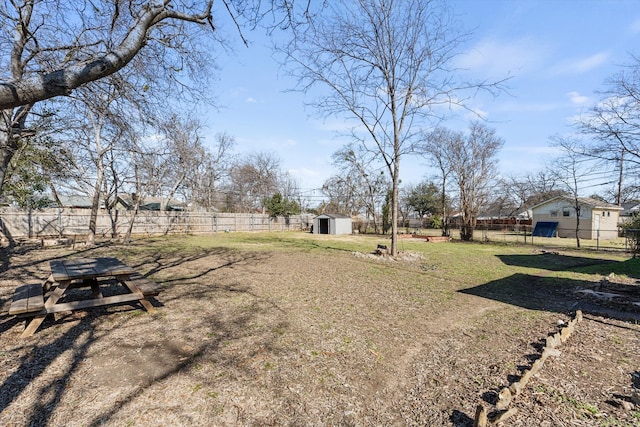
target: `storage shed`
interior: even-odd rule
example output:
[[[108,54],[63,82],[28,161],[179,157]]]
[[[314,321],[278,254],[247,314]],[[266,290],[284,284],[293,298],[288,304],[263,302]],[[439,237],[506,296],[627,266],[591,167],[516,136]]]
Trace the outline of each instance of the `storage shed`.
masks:
[[[315,217],[313,221],[313,234],[352,234],[352,218],[348,216],[339,214],[323,214]]]
[[[618,217],[622,208],[611,204],[590,198],[578,198],[580,209],[580,221],[579,238],[584,239],[615,239],[618,235]],[[544,223],[542,228],[549,228],[550,223],[555,223],[555,232],[558,237],[575,237],[576,231],[576,219],[575,200],[566,196],[558,196],[532,207],[533,223],[534,230],[541,228],[537,223]]]

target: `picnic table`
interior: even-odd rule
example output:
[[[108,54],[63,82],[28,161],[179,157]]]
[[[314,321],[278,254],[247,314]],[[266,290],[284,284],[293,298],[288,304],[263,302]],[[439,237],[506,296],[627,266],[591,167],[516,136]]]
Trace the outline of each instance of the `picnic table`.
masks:
[[[156,310],[147,298],[158,295],[160,291],[160,287],[117,259],[109,257],[101,258],[80,258],[57,260],[50,261],[51,274],[44,283],[31,284],[19,286],[15,291],[9,314],[28,318],[25,329],[21,337],[31,336],[38,328],[49,314],[118,304],[140,303],[145,310],[152,312]],[[91,293],[83,298],[69,301],[63,301],[69,290],[83,287],[91,287]],[[120,291],[125,291],[109,296],[103,296],[103,288],[107,285],[121,287]]]

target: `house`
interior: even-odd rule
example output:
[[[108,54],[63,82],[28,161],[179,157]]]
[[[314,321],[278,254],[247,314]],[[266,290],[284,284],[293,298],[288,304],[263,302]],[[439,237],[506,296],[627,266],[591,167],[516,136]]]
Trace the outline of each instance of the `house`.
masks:
[[[352,234],[352,218],[349,216],[338,214],[323,214],[315,217],[313,221],[313,234]]]
[[[640,201],[634,200],[636,201],[630,201],[621,204],[623,209],[620,213],[620,222],[621,224],[625,222],[629,221],[634,217],[640,215]]]
[[[90,196],[74,194],[58,194],[58,199],[61,205],[59,206],[58,204],[51,195],[46,197],[49,201],[48,205],[51,207],[74,208],[83,209],[88,209],[92,208],[92,199]],[[99,207],[103,209],[104,205],[101,199]]]
[[[580,216],[578,236],[582,239],[613,239],[618,237],[618,223],[621,207],[591,198],[578,198]],[[555,234],[559,237],[576,237],[576,217],[575,200],[568,196],[557,196],[532,207],[532,225],[536,236],[536,225],[540,223],[538,230],[543,228],[547,231],[555,227]]]
[[[139,210],[159,211],[161,206],[162,202],[167,200],[160,197],[145,197],[140,201]],[[118,196],[118,199],[116,203],[116,209],[128,210],[132,210],[135,205],[134,200],[135,194],[127,195]],[[181,211],[186,209],[185,203],[175,199],[168,200],[166,210],[171,211]]]

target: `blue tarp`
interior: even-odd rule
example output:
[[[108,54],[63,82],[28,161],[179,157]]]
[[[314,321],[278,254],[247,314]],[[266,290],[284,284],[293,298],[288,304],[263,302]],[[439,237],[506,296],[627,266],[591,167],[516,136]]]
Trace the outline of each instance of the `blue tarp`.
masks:
[[[558,222],[550,222],[540,221],[536,223],[536,224],[532,234],[533,236],[544,237],[554,237],[556,230],[558,226]]]

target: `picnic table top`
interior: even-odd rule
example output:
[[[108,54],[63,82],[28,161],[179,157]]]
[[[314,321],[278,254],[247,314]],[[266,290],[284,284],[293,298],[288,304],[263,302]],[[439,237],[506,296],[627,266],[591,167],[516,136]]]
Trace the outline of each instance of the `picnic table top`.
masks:
[[[136,273],[132,268],[126,265],[116,258],[110,257],[102,257],[100,258],[78,258],[58,260],[54,260],[50,262],[50,266],[53,279],[57,282],[70,280],[87,279],[110,276],[128,276]]]

